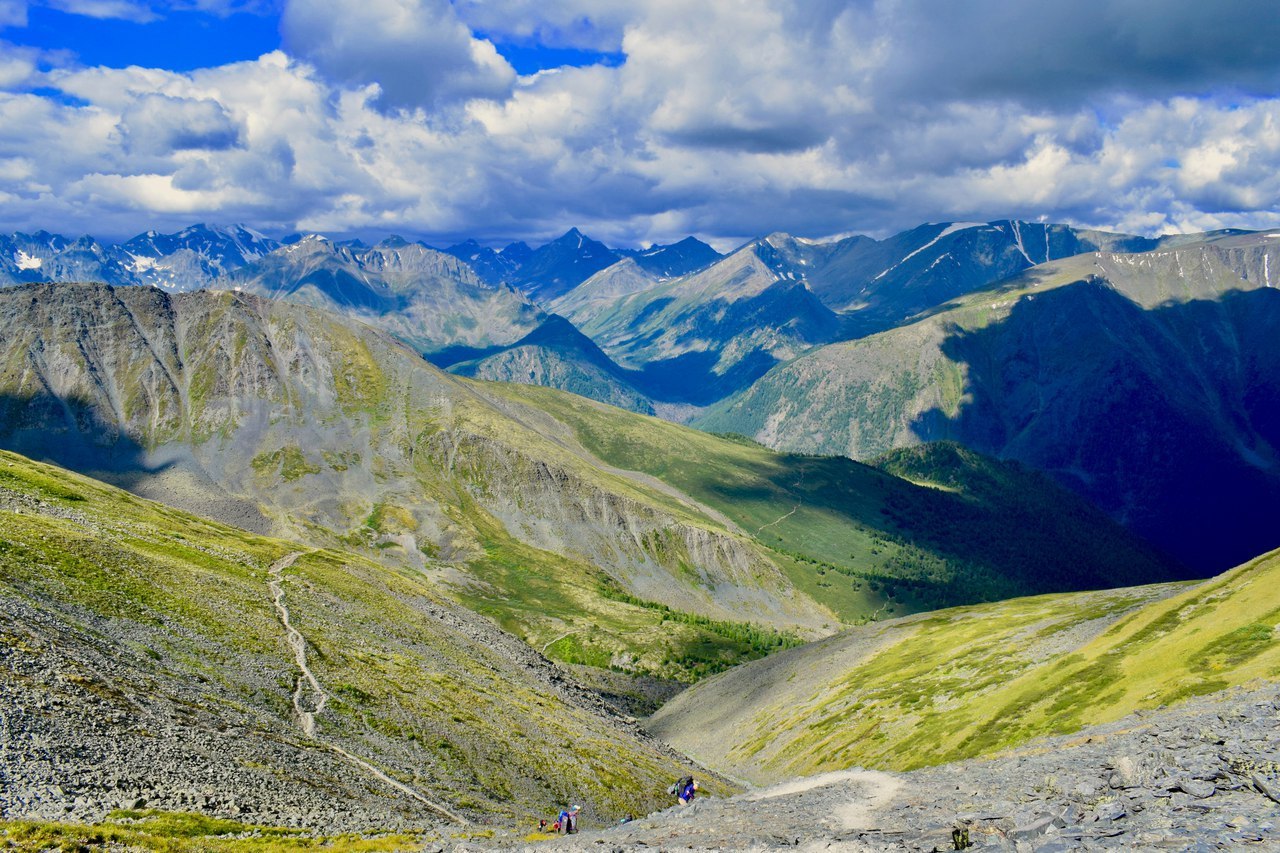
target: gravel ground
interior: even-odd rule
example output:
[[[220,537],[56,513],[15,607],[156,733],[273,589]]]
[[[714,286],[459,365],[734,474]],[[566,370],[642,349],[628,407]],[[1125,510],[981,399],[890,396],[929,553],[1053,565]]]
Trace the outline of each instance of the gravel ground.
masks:
[[[1041,739],[1004,755],[900,774],[855,770],[788,782],[723,800],[704,799],[617,827],[538,844],[535,849],[650,850],[857,850],[922,851],[955,849],[953,830],[966,831],[973,849],[1037,851],[1112,850],[1280,850],[1280,686],[1267,684],[1194,699],[1178,707],[1135,715],[1063,737]]]

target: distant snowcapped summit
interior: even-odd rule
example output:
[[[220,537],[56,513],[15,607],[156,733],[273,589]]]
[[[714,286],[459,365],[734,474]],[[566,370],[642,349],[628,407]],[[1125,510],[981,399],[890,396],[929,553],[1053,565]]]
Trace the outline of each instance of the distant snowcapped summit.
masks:
[[[645,271],[663,278],[671,278],[689,274],[705,268],[721,259],[723,255],[707,244],[693,237],[687,237],[673,244],[663,245],[654,245],[644,250],[621,250],[622,254],[630,257]]]
[[[188,291],[206,287],[212,280],[228,274],[274,251],[280,243],[242,225],[221,226],[202,224],[191,225],[175,233],[166,235],[151,231],[137,236],[114,248],[123,267],[131,273],[135,281],[123,282],[150,285],[173,291]]]

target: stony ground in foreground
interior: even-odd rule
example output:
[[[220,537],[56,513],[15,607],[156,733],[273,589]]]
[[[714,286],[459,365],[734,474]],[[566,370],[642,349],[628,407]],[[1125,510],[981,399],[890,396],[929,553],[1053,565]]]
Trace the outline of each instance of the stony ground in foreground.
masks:
[[[989,760],[974,760],[902,774],[855,770],[798,780],[725,800],[705,799],[613,828],[526,846],[537,850],[590,849],[603,851],[765,849],[930,851],[954,849],[952,830],[966,828],[973,849],[1048,851],[1131,849],[1207,850],[1280,850],[1280,686],[1269,684],[1197,698],[1177,707],[1132,716],[1067,736],[1039,740]]]

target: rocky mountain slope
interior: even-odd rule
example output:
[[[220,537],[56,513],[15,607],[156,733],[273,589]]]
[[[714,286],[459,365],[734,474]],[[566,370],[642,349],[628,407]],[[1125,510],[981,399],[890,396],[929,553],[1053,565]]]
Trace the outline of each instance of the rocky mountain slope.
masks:
[[[459,599],[560,661],[689,680],[793,641],[774,629],[817,636],[847,621],[1022,592],[1146,582],[1175,576],[1177,569],[1098,516],[1062,514],[1066,525],[1008,525],[1009,503],[922,486],[846,460],[780,456],[753,444],[718,438],[545,389],[471,382],[442,373],[386,336],[301,306],[226,292],[168,296],[153,289],[36,285],[0,291],[0,327],[8,342],[0,368],[0,441],[4,446],[100,475],[146,495],[255,529],[345,548],[438,572]],[[1049,484],[1013,476],[1005,488],[1014,504],[1034,492],[1061,506]],[[976,538],[964,541],[948,533],[945,518],[964,516]],[[1026,572],[1044,554],[1053,571]]]
[[[923,441],[953,439],[984,453],[1018,460],[1054,476],[1204,574],[1219,570],[1278,544],[1268,510],[1280,496],[1280,471],[1276,467],[1280,353],[1273,338],[1280,308],[1274,287],[1280,277],[1280,243],[1270,234],[1222,236],[1139,254],[1095,253],[1042,265],[1002,286],[957,300],[927,319],[868,338],[821,348],[775,370],[739,396],[718,406],[697,422],[702,428],[746,433],[771,446],[804,452],[839,453],[862,459]]]
[[[1071,733],[1086,725],[1108,723],[1136,710],[1150,710],[1280,673],[1280,647],[1274,628],[1280,609],[1280,552],[1273,552],[1204,583],[1187,587],[1163,586],[1030,598],[932,613],[861,628],[745,666],[704,682],[667,703],[650,722],[650,730],[711,766],[749,780],[764,781],[857,767],[899,769],[939,764],[992,753],[1042,735]]]
[[[550,415],[604,465],[648,475],[724,516],[763,545],[798,587],[832,608],[846,620],[862,620],[910,610],[934,608],[956,600],[993,600],[1029,591],[1126,585],[1177,576],[1181,567],[1168,562],[1085,503],[1043,477],[1014,464],[995,462],[955,447],[933,447],[878,469],[843,458],[778,455],[742,437],[718,437],[536,387],[511,387],[507,393]]]
[[[840,321],[806,286],[804,268],[769,238],[755,241],[699,273],[665,282],[638,267],[609,270],[552,305],[622,366],[643,372],[642,389],[656,399],[705,405],[746,386],[775,365],[838,336]]]
[[[140,492],[233,522],[325,544],[362,548],[411,565],[449,564],[458,594],[534,644],[573,661],[610,664],[689,677],[692,666],[724,665],[779,638],[714,620],[752,621],[811,632],[834,620],[827,607],[802,594],[748,534],[662,483],[599,465],[543,413],[481,386],[443,374],[388,337],[300,306],[225,292],[166,296],[152,289],[48,285],[0,291],[0,317],[11,337],[0,372],[0,431],[4,445],[110,477]],[[703,619],[663,631],[660,604]]]
[[[470,824],[526,822],[558,803],[580,800],[594,820],[609,821],[638,808],[655,808],[667,779],[688,766],[522,643],[445,599],[427,575],[410,569],[394,570],[348,552],[307,548],[210,522],[7,452],[0,452],[0,778],[0,817],[95,820],[118,808],[191,811],[251,823],[371,832],[413,827],[440,835],[466,831]]]
[[[458,375],[493,381],[512,382],[555,388],[629,410],[649,414],[654,414],[654,403],[634,385],[642,378],[638,372],[624,370],[568,321],[553,313],[537,328],[521,339],[505,347],[495,347],[469,354],[475,356],[465,361],[444,365],[437,356],[432,361]]]

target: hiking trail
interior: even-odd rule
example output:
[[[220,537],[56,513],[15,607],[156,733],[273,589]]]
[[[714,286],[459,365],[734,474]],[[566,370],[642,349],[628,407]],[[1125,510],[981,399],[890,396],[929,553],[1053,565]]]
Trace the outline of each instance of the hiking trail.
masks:
[[[790,511],[771,522],[765,524],[757,529],[755,536],[759,536],[766,528],[772,527],[784,521],[796,513],[803,506],[803,500],[798,497],[798,500]],[[806,471],[804,467],[800,466],[798,470],[798,478],[792,487],[798,490],[803,487]]]
[[[545,656],[550,647],[561,640],[578,633],[580,629],[575,629],[559,636],[546,643],[543,647],[541,653]]]
[[[287,640],[294,653],[295,661],[300,673],[296,680],[293,696],[293,704],[303,732],[319,744],[344,758],[386,784],[414,799],[455,823],[469,825],[469,821],[426,797],[412,788],[396,780],[369,762],[338,746],[317,737],[315,716],[322,711],[329,698],[308,666],[306,652],[306,641],[291,623],[288,609],[285,604],[282,572],[293,565],[304,552],[291,552],[270,565],[268,569],[268,585],[279,620],[285,629]]]
[[[291,624],[289,611],[284,603],[284,594],[281,572],[293,565],[303,552],[293,552],[274,562],[268,570],[268,585],[273,597],[273,605],[286,632],[287,640],[294,653],[295,661],[300,673],[295,682],[293,704],[303,731],[308,737],[315,738],[315,715],[322,711],[329,698],[310,669],[307,662],[305,640]],[[310,685],[313,700],[310,704],[310,709],[304,706],[307,685]]]

